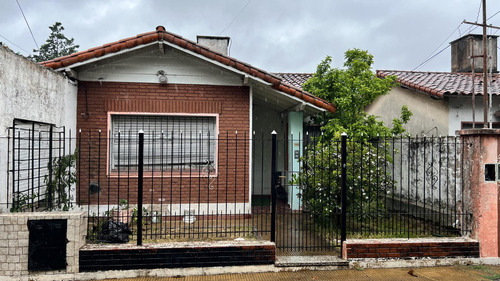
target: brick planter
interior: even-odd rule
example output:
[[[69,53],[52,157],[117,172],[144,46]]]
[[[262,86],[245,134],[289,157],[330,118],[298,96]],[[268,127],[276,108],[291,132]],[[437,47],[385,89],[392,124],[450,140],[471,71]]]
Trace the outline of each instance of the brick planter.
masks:
[[[137,246],[130,244],[88,244],[80,250],[80,272],[88,272],[108,270],[126,270],[172,268],[205,267],[224,266],[267,265],[274,264],[276,259],[275,252],[275,244],[270,242],[256,241],[220,241],[216,242],[182,242],[158,244],[150,244],[142,246]]]
[[[462,238],[451,238],[437,239],[424,239],[377,239],[355,240],[349,240],[344,243],[342,250],[342,257],[345,259],[383,258],[405,259],[412,258],[443,258],[466,257],[479,257],[479,242],[470,239]]]

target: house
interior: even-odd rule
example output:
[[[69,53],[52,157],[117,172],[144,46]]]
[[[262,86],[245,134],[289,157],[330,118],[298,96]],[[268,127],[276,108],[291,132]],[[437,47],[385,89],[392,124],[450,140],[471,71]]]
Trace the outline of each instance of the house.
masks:
[[[233,203],[222,212],[244,214],[249,213],[252,195],[268,196],[270,192],[271,159],[269,138],[273,129],[283,141],[279,148],[278,165],[280,170],[298,171],[299,160],[302,149],[298,140],[302,139],[304,118],[324,112],[336,112],[333,105],[306,92],[281,77],[227,56],[228,37],[199,36],[196,43],[166,31],[164,27],[158,26],[156,30],[41,63],[66,75],[78,83],[76,118],[77,138],[79,149],[77,201],[83,205],[101,205],[116,204],[125,199],[132,204],[136,202],[136,197],[124,197],[126,189],[137,185],[137,137],[140,130],[145,131],[145,176],[144,189],[153,202],[168,204],[168,213],[192,212],[191,204],[198,206],[194,212],[207,214],[218,208],[219,200]],[[169,189],[157,188],[167,184]],[[168,184],[162,181],[168,175]]]
[[[368,113],[379,116],[386,124],[390,124],[392,119],[398,116],[402,105],[407,105],[414,114],[407,126],[409,133],[414,136],[420,135],[437,136],[455,135],[456,130],[472,128],[474,122],[476,128],[482,128],[484,120],[483,70],[481,58],[475,58],[474,74],[473,76],[470,56],[474,54],[482,55],[482,35],[467,35],[451,42],[452,58],[452,67],[451,72],[436,72],[377,70],[377,76],[382,78],[391,75],[397,75],[400,86],[391,90],[388,95],[380,97],[366,109]],[[491,123],[487,127],[500,128],[500,76],[497,72],[497,36],[490,36],[488,46],[490,59],[488,88],[490,104],[488,116]]]
[[[51,138],[60,140],[76,132],[76,114],[77,88],[76,84],[63,75],[40,65],[20,55],[16,54],[7,47],[0,44],[0,212],[7,212],[11,206],[13,198],[26,201],[31,200],[34,194],[35,186],[44,185],[44,176],[47,170],[48,148],[46,140]],[[53,151],[60,151],[65,145],[55,147]],[[68,149],[70,144],[65,143]]]

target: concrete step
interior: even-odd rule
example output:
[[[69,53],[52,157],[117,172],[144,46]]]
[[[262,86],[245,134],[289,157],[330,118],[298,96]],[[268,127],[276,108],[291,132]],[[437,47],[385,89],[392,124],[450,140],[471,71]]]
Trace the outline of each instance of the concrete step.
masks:
[[[337,256],[318,255],[316,256],[276,256],[275,267],[293,267],[314,266],[328,266],[349,267],[349,261],[344,260]]]

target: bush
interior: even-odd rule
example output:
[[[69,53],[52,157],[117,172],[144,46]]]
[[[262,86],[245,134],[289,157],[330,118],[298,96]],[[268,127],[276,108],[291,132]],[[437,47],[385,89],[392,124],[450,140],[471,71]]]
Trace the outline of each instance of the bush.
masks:
[[[385,142],[347,141],[347,209],[351,217],[364,221],[373,219],[385,213],[385,208],[382,196],[392,191],[393,183],[387,167],[392,161],[387,152],[387,146]],[[294,177],[294,184],[301,186],[302,190],[301,195],[303,204],[303,208],[322,218],[331,217],[341,212],[341,144],[339,139],[326,142],[322,141],[314,145],[308,147],[302,160],[303,170]]]

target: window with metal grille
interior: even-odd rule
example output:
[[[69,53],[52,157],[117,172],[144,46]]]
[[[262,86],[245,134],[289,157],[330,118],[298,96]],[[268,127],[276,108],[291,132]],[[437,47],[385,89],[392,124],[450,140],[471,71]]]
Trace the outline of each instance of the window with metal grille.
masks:
[[[215,167],[214,163],[216,159],[216,130],[217,116],[190,115],[186,116],[176,115],[135,115],[113,114],[111,118],[110,161],[110,171],[132,171],[137,169],[138,161],[138,141],[139,131],[144,131],[144,170],[156,171],[187,172],[192,171],[197,172],[208,167]]]

